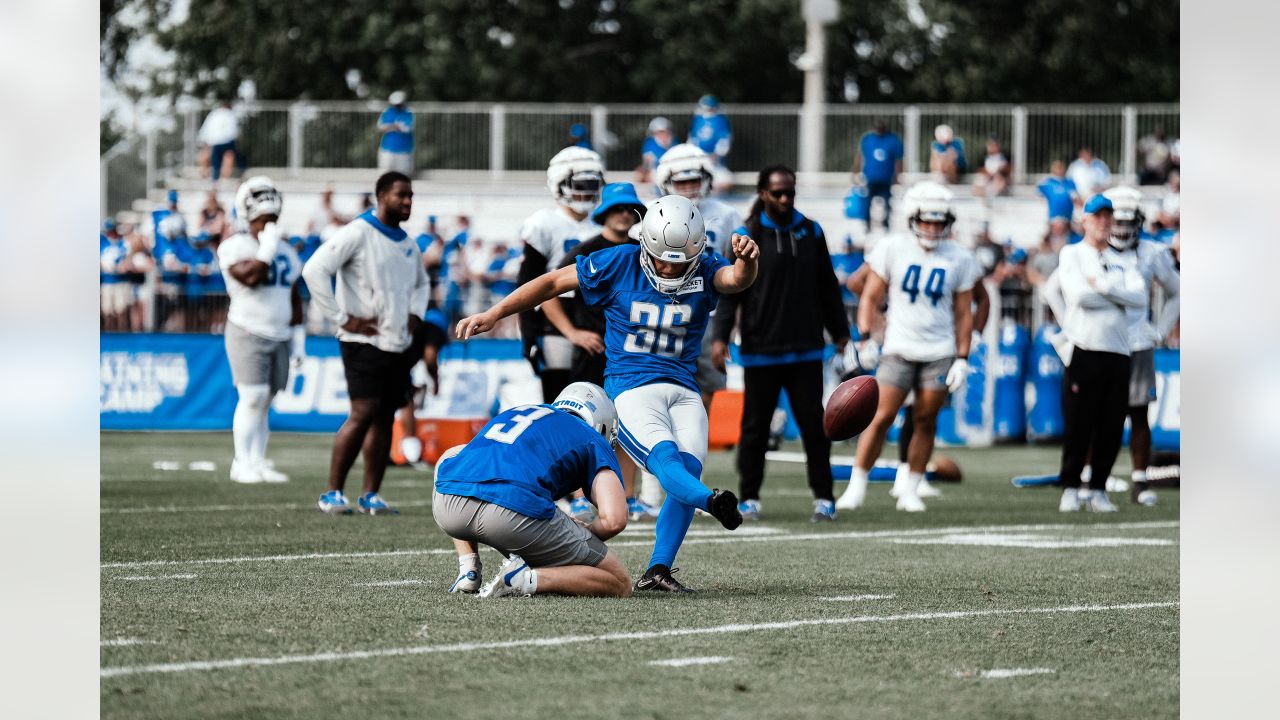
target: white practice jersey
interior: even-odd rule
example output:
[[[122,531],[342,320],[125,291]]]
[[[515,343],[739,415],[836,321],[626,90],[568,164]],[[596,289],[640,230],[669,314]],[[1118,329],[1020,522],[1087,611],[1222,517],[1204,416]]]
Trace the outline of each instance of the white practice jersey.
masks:
[[[235,263],[255,258],[259,248],[258,241],[243,232],[227,238],[219,246],[217,254],[229,298],[228,321],[253,335],[269,340],[284,341],[291,338],[290,322],[292,313],[291,295],[293,286],[301,274],[302,264],[297,254],[287,241],[280,241],[275,257],[269,265],[266,282],[254,287],[245,285],[231,275],[230,269]]]
[[[703,217],[709,246],[717,252],[726,257],[730,257],[730,242],[733,233],[743,226],[742,216],[738,211],[724,202],[708,197],[699,203],[698,208]]]
[[[581,221],[576,221],[560,208],[542,208],[526,219],[520,230],[520,240],[547,259],[546,272],[559,268],[565,255],[581,242],[588,240],[601,233],[602,228],[591,220],[589,216]]]
[[[1168,334],[1177,320],[1179,309],[1180,278],[1168,246],[1150,241],[1141,241],[1133,250],[1120,253],[1110,248],[1104,252],[1104,262],[1122,264],[1134,261],[1137,274],[1141,276],[1145,284],[1145,304],[1141,307],[1125,307],[1129,328],[1130,350],[1135,352],[1152,349],[1159,339]],[[1166,303],[1159,318],[1153,324],[1150,314],[1151,291],[1156,284],[1160,285],[1166,293]]]
[[[931,251],[926,251],[913,235],[895,235],[877,242],[867,261],[871,269],[888,284],[886,327],[883,353],[897,355],[914,362],[927,362],[955,356],[956,349],[953,294],[970,290],[981,277],[981,270],[973,253],[948,240]]]

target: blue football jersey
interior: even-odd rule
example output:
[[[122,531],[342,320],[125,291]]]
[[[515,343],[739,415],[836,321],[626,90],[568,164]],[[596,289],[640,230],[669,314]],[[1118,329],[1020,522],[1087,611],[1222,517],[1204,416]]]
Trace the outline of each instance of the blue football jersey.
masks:
[[[531,518],[548,520],[557,511],[554,501],[578,489],[589,495],[595,475],[600,469],[611,469],[621,480],[621,472],[613,449],[607,440],[576,416],[546,405],[523,405],[502,412],[490,421],[458,454],[437,466],[435,488],[438,493],[473,498],[498,505]]]
[[[719,296],[713,285],[714,274],[730,262],[716,252],[704,252],[696,274],[674,297],[657,291],[642,272],[638,245],[626,244],[578,257],[576,263],[580,292],[584,304],[604,308],[606,321],[605,345],[606,349],[605,389],[610,398],[632,388],[659,382],[670,382],[700,393],[695,377],[697,359],[710,314],[716,307]]]

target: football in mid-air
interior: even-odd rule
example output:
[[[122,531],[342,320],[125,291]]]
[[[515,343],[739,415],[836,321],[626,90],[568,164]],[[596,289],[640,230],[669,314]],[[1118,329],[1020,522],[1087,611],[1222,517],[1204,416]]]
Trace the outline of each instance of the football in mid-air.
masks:
[[[878,404],[879,394],[878,384],[873,376],[865,375],[853,378],[840,384],[831,395],[825,408],[823,425],[825,434],[829,439],[838,441],[852,438],[865,430],[875,416]]]

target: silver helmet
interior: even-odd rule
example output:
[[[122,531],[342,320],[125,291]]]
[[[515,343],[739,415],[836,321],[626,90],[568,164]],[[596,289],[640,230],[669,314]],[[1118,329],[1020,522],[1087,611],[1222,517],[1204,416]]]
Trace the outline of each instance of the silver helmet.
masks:
[[[564,410],[579,417],[612,443],[616,435],[617,417],[614,405],[601,387],[590,382],[574,382],[564,388],[551,404],[555,408]]]
[[[675,294],[696,274],[702,254],[707,242],[704,221],[694,202],[680,195],[666,195],[649,205],[643,220],[631,227],[628,233],[630,238],[639,241],[642,251],[639,255],[643,272],[655,289],[666,294]],[[655,260],[673,263],[687,263],[683,273],[678,278],[663,278],[657,272],[654,265]]]
[[[580,214],[587,214],[599,204],[600,195],[604,184],[604,166],[601,157],[594,151],[582,147],[572,146],[560,151],[550,160],[547,171],[547,186],[559,203]]]
[[[235,198],[235,208],[237,216],[246,223],[264,215],[274,215],[278,217],[282,210],[282,195],[271,180],[265,176],[256,176],[248,179],[238,188]]]
[[[950,189],[939,183],[931,181],[924,181],[916,184],[907,192],[904,199],[906,207],[908,226],[923,248],[930,250],[936,248],[940,242],[948,238],[956,218],[953,206],[954,196]],[[940,232],[934,233],[925,231],[918,225],[922,222],[942,222],[944,226]]]
[[[1124,251],[1135,246],[1139,239],[1140,232],[1145,222],[1145,216],[1141,208],[1142,194],[1137,189],[1129,186],[1119,186],[1107,190],[1102,194],[1111,201],[1113,209],[1113,220],[1108,242],[1115,250]]]

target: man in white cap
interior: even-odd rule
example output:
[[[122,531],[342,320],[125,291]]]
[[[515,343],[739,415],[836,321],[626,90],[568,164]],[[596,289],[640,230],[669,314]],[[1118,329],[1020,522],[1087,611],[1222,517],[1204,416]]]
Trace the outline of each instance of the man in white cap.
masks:
[[[389,95],[389,107],[384,110],[379,119],[378,129],[382,134],[378,155],[378,170],[383,171],[396,171],[412,177],[414,144],[413,131],[413,114],[406,106],[406,92],[398,90]]]

